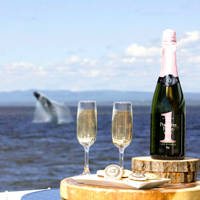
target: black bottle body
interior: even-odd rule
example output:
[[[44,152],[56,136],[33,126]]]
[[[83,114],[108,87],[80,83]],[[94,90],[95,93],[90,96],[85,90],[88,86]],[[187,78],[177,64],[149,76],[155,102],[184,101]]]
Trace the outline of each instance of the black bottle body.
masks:
[[[163,77],[159,77],[153,99],[152,103],[151,116],[151,122],[150,153],[152,158],[159,159],[183,159],[185,155],[185,102],[182,91],[180,83],[178,77],[174,77],[173,75],[168,75]]]

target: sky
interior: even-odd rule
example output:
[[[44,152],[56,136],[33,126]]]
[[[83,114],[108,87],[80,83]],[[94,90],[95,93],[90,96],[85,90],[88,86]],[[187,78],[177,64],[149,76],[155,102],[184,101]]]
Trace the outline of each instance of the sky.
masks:
[[[196,0],[170,0],[166,1],[154,0],[149,1],[141,0],[103,0],[99,1],[95,0],[78,0],[74,1],[70,0],[36,0],[32,1],[22,0],[9,0],[1,2],[0,11],[1,15],[0,20],[0,91],[27,90],[31,89],[50,90],[58,90],[63,89],[74,91],[97,90],[147,91],[154,91],[159,74],[161,63],[161,43],[162,31],[168,28],[176,30],[178,43],[177,54],[177,61],[179,76],[183,91],[188,92],[200,92],[200,1]]]

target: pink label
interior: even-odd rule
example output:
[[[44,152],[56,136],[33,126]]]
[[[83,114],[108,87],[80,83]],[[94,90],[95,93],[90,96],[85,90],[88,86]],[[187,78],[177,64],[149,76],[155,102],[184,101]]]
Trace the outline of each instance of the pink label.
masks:
[[[164,113],[160,115],[163,116],[165,119],[165,123],[163,124],[164,123],[160,123],[160,124],[163,128],[165,136],[163,140],[160,140],[161,143],[175,143],[176,141],[172,139],[172,132],[174,129],[174,128],[176,125],[172,123],[172,112],[167,112],[169,113]]]

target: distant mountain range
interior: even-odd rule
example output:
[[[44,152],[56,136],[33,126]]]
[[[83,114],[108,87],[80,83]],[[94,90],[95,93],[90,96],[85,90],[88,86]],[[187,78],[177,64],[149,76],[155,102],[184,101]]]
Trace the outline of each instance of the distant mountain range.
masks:
[[[64,102],[68,104],[76,104],[80,100],[96,100],[98,104],[110,104],[114,101],[132,101],[134,105],[150,105],[152,100],[153,94],[152,92],[147,92],[125,91],[104,90],[94,91],[83,91],[75,92],[67,90],[54,90],[56,91],[50,90],[38,90],[39,92],[53,100],[60,102]],[[26,91],[18,91],[4,92],[0,92],[0,105],[11,105],[28,106],[35,105],[36,100],[32,92],[36,90],[28,90]],[[200,105],[200,93],[184,93],[185,98],[187,106],[188,105]]]

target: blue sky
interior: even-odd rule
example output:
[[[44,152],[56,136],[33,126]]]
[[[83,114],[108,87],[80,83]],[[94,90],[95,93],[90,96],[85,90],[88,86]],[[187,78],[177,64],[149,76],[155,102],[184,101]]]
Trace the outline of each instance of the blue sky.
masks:
[[[159,74],[161,57],[160,52],[162,31],[167,28],[176,29],[178,44],[177,57],[178,69],[183,91],[200,92],[200,11],[200,2],[197,0],[179,0],[175,1],[171,0],[165,1],[153,0],[149,1],[141,0],[122,1],[112,0],[107,1],[103,0],[99,1],[78,0],[74,1],[62,0],[38,0],[30,1],[20,0],[1,1],[0,11],[1,15],[0,20],[0,76],[1,82],[0,87],[0,91],[22,90],[33,89],[47,89],[51,90],[60,89],[66,89],[75,91],[84,90],[99,90],[103,89],[145,91],[154,91],[157,79]]]

